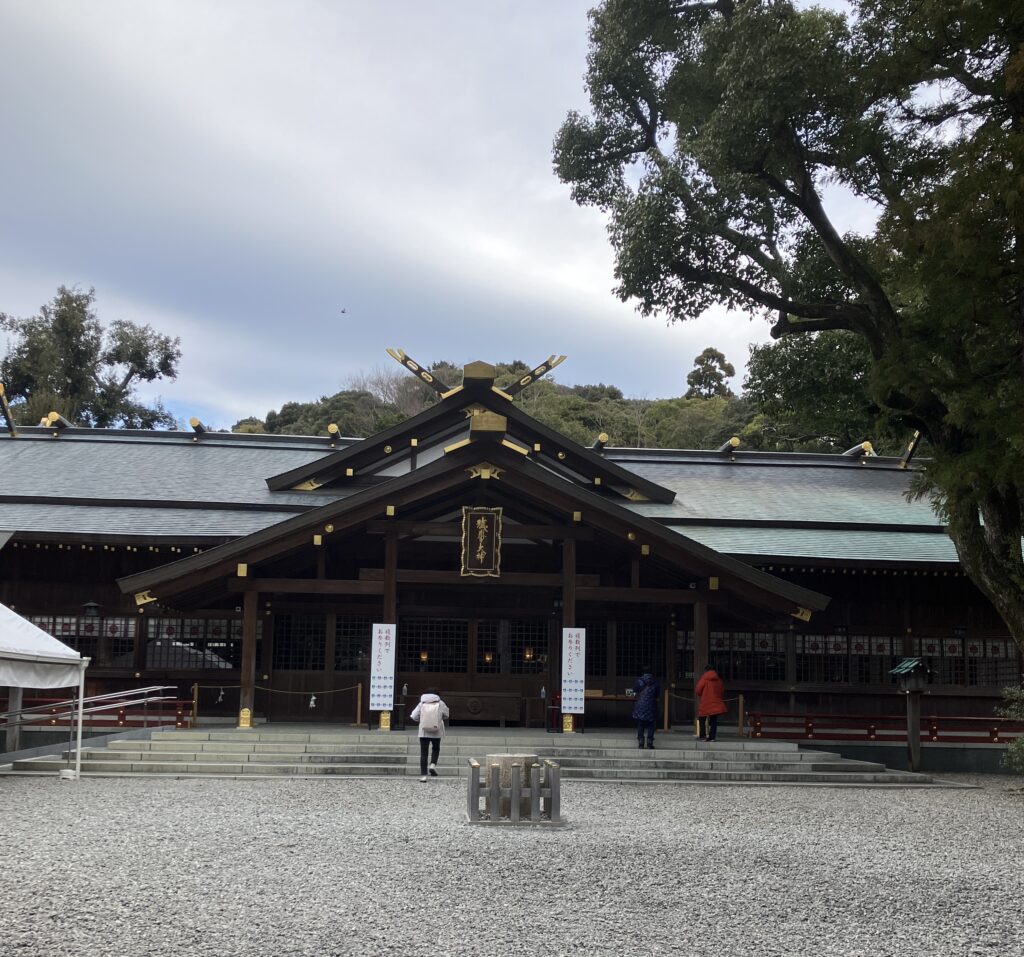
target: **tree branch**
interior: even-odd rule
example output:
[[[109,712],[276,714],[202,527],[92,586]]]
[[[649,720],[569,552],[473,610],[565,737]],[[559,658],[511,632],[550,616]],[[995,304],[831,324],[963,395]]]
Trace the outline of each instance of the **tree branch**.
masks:
[[[685,281],[726,288],[762,306],[784,313],[800,317],[809,321],[782,327],[780,335],[789,332],[840,330],[859,332],[866,335],[865,325],[870,319],[870,314],[866,307],[855,303],[799,302],[787,299],[739,277],[718,270],[697,268],[682,260],[674,260],[670,267],[674,275]]]
[[[896,315],[881,285],[841,238],[825,211],[804,160],[802,144],[794,131],[788,129],[798,162],[795,178],[798,191],[792,190],[781,180],[762,166],[755,174],[782,198],[800,211],[815,230],[830,258],[860,291],[870,308],[870,318],[891,327],[896,326]],[[877,328],[869,338],[877,341],[881,336]],[[860,329],[868,336],[867,328]],[[864,325],[876,325],[870,321]]]

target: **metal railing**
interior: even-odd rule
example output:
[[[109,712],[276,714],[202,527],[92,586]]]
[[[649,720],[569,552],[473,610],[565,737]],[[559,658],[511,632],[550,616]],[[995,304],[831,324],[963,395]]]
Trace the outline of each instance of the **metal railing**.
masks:
[[[107,726],[124,727],[129,725],[133,710],[141,717],[142,727],[148,727],[151,719],[162,724],[162,718],[167,712],[162,710],[150,711],[148,706],[154,703],[175,702],[174,726],[185,727],[189,719],[191,702],[179,702],[176,695],[160,695],[155,692],[178,689],[174,686],[151,686],[142,688],[85,697],[81,702],[83,716],[100,714],[112,711],[117,712],[108,722],[90,722],[94,727],[103,724]],[[77,696],[66,699],[56,699],[16,710],[0,713],[0,721],[9,727],[16,724],[23,727],[37,725],[62,726],[66,723],[73,725],[77,720],[79,702]]]
[[[748,715],[751,736],[775,739],[898,742],[907,742],[907,715],[824,715],[751,711]],[[931,715],[921,717],[921,740],[929,742],[1007,744],[1024,734],[1024,721],[994,717],[942,716]]]

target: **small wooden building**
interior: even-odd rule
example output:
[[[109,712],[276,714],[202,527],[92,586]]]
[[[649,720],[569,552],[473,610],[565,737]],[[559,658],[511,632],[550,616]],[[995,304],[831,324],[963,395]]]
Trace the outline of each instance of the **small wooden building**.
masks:
[[[367,680],[372,624],[397,623],[397,683],[416,695],[430,684],[440,688],[460,721],[542,722],[541,692],[559,688],[561,628],[586,627],[587,723],[628,723],[630,706],[624,695],[644,664],[652,666],[671,693],[672,720],[690,720],[694,675],[713,660],[729,688],[761,710],[872,714],[903,710],[889,671],[902,656],[921,656],[932,663],[929,709],[946,714],[990,714],[1003,686],[1020,682],[1021,656],[996,613],[960,570],[952,544],[928,504],[906,500],[910,472],[898,458],[799,454],[582,447],[529,416],[508,391],[495,387],[493,367],[473,362],[463,382],[426,411],[369,439],[233,434],[30,428],[0,435],[0,600],[95,660],[88,673],[93,692],[148,684],[176,684],[184,698],[198,685],[201,711],[233,714],[245,706],[270,719],[353,720],[356,684]],[[476,520],[486,520],[486,538],[478,538]]]

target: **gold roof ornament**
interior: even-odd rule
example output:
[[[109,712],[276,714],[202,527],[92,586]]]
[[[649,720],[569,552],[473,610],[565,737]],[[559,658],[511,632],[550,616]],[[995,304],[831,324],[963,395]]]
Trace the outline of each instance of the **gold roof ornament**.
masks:
[[[567,357],[563,355],[551,355],[539,365],[521,376],[519,380],[504,390],[495,385],[496,369],[493,364],[478,360],[465,364],[463,371],[463,385],[451,388],[414,360],[401,348],[387,348],[388,355],[431,387],[443,400],[465,389],[475,390],[488,389],[509,400],[538,379],[563,362]]]

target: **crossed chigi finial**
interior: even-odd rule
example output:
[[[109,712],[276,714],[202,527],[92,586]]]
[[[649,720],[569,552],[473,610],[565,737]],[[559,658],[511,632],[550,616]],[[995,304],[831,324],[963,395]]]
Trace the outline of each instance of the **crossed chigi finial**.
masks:
[[[443,399],[457,390],[450,387],[409,356],[401,348],[393,349],[388,347],[387,352],[390,356],[432,388]],[[499,391],[512,398],[535,381],[550,371],[566,359],[565,355],[556,356],[552,354],[543,362],[525,374],[513,384]]]

